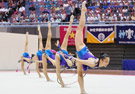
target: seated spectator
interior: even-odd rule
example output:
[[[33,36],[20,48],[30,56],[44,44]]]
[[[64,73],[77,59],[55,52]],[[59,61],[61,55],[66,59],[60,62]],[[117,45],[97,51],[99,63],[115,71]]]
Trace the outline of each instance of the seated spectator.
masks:
[[[87,18],[87,22],[94,22],[94,21],[93,17],[90,13]]]
[[[127,17],[127,21],[132,21],[132,19],[131,14]]]
[[[57,6],[56,4],[55,11],[59,11],[60,9],[58,5]]]
[[[19,12],[24,12],[25,11],[25,7],[21,6],[19,9]]]
[[[58,12],[56,12],[55,17],[57,18],[61,16]]]
[[[125,6],[122,11],[123,13],[127,13],[128,11],[128,10]]]
[[[36,16],[37,15],[33,12],[32,11],[29,17],[30,19],[34,19]]]
[[[68,2],[66,0],[65,3],[63,5],[64,8],[69,6]]]
[[[61,22],[61,18],[62,17],[58,16],[56,22],[59,23]]]
[[[65,22],[66,17],[66,13],[65,12],[61,12],[62,23],[63,22]]]
[[[96,14],[100,14],[101,10],[100,8],[96,8],[95,12]]]
[[[73,1],[72,3],[72,0],[68,0],[69,7],[71,4],[72,6]]]
[[[73,13],[75,9],[75,6],[72,4],[70,4],[69,9],[71,13]]]
[[[129,4],[128,0],[126,0],[124,3],[124,5],[128,7],[129,5]]]
[[[131,7],[129,7],[128,12],[131,12],[129,13],[134,12],[134,9]]]
[[[112,13],[112,9],[109,7],[108,9],[107,7],[106,13],[108,14]]]
[[[131,18],[132,18],[132,21],[135,21],[135,12]]]
[[[99,21],[99,20],[96,14],[93,14],[93,18],[94,22]]]
[[[123,14],[122,13],[121,20],[123,21],[127,20],[127,17]]]
[[[35,5],[30,5],[29,10],[30,11],[35,11],[36,10],[34,6]]]
[[[63,5],[60,5],[60,10],[64,9]]]
[[[28,16],[27,17],[26,15],[25,22],[29,22],[30,20]]]
[[[114,20],[113,15],[111,12],[109,16],[109,21],[110,21]]]

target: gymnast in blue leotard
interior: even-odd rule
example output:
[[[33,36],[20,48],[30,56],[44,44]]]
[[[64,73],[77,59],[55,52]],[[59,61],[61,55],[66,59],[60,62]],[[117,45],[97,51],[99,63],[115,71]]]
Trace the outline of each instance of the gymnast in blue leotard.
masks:
[[[72,15],[70,18],[70,24],[67,30],[67,32],[65,36],[62,44],[61,47],[62,50],[58,51],[55,56],[56,57],[52,59],[49,55],[48,57],[48,55],[46,52],[47,56],[46,54],[48,60],[51,61],[52,64],[56,66],[56,72],[58,80],[60,81],[61,87],[64,87],[65,85],[62,79],[60,73],[62,65],[63,66],[69,67],[73,65],[71,60],[69,60],[65,58],[60,54],[62,53],[68,55],[69,55],[67,51],[67,48],[68,38],[71,32],[71,28],[73,21],[74,16]],[[58,46],[59,42],[60,41],[57,41],[56,46]]]
[[[33,59],[36,63],[36,70],[38,74],[39,78],[41,78],[42,77],[40,73],[39,68],[40,63],[44,63],[42,61],[43,50],[42,52],[43,48],[44,50],[42,40],[42,36],[40,28],[40,26],[38,26],[38,31],[39,35],[38,39],[39,37],[39,51],[34,55],[36,56],[32,57],[32,61]]]
[[[50,61],[47,57],[47,56],[53,60],[55,59],[55,55],[51,52],[51,39],[52,35],[51,30],[51,24],[52,23],[48,22],[48,34],[46,42],[45,51],[43,51],[42,59],[43,63],[43,72],[45,76],[47,81],[51,81],[48,75],[47,70],[47,64],[50,63],[53,65],[54,65],[54,63]]]
[[[82,4],[81,15],[79,25],[77,29],[76,35],[75,38],[75,42],[76,50],[78,58],[74,58],[67,55],[64,55],[64,57],[76,62],[77,68],[78,78],[78,82],[80,86],[81,94],[85,94],[86,93],[84,89],[83,73],[83,69],[85,72],[88,68],[89,67],[93,68],[94,67],[107,67],[108,63],[109,65],[110,58],[107,54],[103,53],[101,53],[99,58],[95,57],[88,49],[84,43],[83,40],[83,32],[82,32],[85,25],[85,13],[87,10],[85,5],[86,3],[86,2],[85,0]]]
[[[22,54],[20,62],[21,62],[21,68],[25,76],[26,74],[26,73],[24,69],[24,62],[26,62],[30,64],[31,62],[32,64],[31,59],[31,58],[28,52],[28,32],[26,32],[26,37],[25,46],[24,53]]]
[[[75,61],[77,66],[78,78],[78,82],[80,86],[81,94],[85,94],[86,93],[84,89],[83,73],[83,70],[85,70],[86,72],[87,68],[88,67],[92,67],[90,68],[97,67],[105,67],[109,64],[110,60],[110,57],[106,54],[104,54],[104,53],[100,55],[100,58],[96,58],[88,49],[84,43],[83,40],[83,32],[82,32],[85,25],[85,20],[86,20],[85,16],[85,12],[87,11],[86,5],[86,1],[85,0],[82,4],[82,6],[80,20],[76,33],[75,40],[75,44],[77,52],[78,58],[70,58],[70,57],[68,58],[73,60],[71,61]]]

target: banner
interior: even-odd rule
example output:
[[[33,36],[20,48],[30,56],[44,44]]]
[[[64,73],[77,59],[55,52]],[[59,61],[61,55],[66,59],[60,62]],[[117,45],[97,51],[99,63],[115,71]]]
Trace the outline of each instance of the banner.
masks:
[[[69,35],[68,40],[68,46],[75,46],[75,33],[76,35],[77,26],[72,26],[71,34]],[[68,26],[60,26],[60,30],[59,28],[60,32],[60,44],[62,44],[64,38],[68,28]],[[82,33],[83,31],[83,41],[84,39],[85,31],[85,27],[84,26]]]
[[[88,26],[87,29],[87,43],[114,43],[114,26]]]
[[[128,26],[127,25],[125,26],[117,26],[117,43],[122,44],[135,44],[135,32],[134,29],[135,31],[135,26],[130,26],[132,25]]]

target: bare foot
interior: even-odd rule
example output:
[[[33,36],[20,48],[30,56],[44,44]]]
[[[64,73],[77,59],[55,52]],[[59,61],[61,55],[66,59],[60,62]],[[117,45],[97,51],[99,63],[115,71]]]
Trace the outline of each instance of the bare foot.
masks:
[[[48,27],[51,28],[51,23],[52,22],[48,21]]]
[[[39,78],[42,78],[41,74],[40,76],[39,74]]]
[[[54,81],[49,79],[49,80],[46,81],[48,82],[54,82]]]
[[[79,94],[88,94],[84,91]]]
[[[40,25],[38,25],[38,31],[40,31]]]
[[[25,75],[27,75],[25,71],[24,74]]]
[[[63,88],[65,88],[68,87],[64,84],[60,86]]]
[[[82,4],[82,11],[85,12],[87,11],[86,5],[86,1],[85,0]]]
[[[73,23],[74,19],[74,15],[71,15],[70,20],[71,23]]]
[[[30,32],[26,32],[26,35],[30,34],[28,33]]]

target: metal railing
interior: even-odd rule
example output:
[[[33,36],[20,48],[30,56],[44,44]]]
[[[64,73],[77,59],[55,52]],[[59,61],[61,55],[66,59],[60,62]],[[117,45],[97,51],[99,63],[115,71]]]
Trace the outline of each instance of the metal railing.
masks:
[[[118,23],[118,25],[122,24],[123,25],[127,25],[127,24],[131,25],[135,24],[135,21],[116,21],[114,22],[108,21],[104,22],[86,22],[85,26],[86,25],[117,25]],[[20,25],[18,26],[23,25],[21,26],[26,25],[24,26],[29,25],[33,26],[36,25],[47,25],[47,22],[43,22],[33,23],[30,22],[26,23],[10,23],[6,22],[8,23],[4,22],[5,23],[1,22],[0,21],[0,26],[5,25],[3,26],[7,25],[10,26],[8,25],[13,26]],[[57,22],[53,23],[52,21],[52,25],[54,26],[63,25],[69,25],[69,22],[65,22],[55,23]],[[77,25],[80,23],[78,22],[73,22],[73,25]]]

